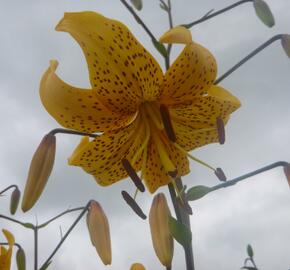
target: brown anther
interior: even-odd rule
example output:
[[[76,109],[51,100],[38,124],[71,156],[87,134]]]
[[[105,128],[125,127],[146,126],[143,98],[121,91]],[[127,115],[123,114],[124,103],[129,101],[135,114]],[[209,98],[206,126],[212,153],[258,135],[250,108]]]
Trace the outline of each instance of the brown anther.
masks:
[[[288,162],[288,165],[284,166],[284,172],[287,179],[288,185],[289,183],[289,188],[290,186],[290,165]]]
[[[168,174],[171,178],[175,179],[176,178],[178,174],[177,170],[173,171],[168,172]]]
[[[139,191],[143,192],[145,191],[145,187],[142,182],[141,180],[134,169],[131,165],[129,161],[126,159],[122,159],[122,161],[121,161],[124,168],[128,174],[131,179],[132,180]]]
[[[173,128],[169,113],[168,109],[165,105],[161,104],[160,107],[160,111],[162,119],[166,133],[171,142],[176,142],[176,135]]]
[[[215,171],[215,175],[217,176],[219,180],[224,182],[228,179],[227,178],[226,176],[221,168],[217,168]]]
[[[224,144],[225,142],[225,128],[224,123],[221,117],[218,117],[216,120],[217,129],[219,142],[220,144]]]
[[[123,197],[126,202],[139,217],[145,220],[147,218],[145,214],[144,214],[142,210],[136,202],[126,191],[123,191],[121,192]]]

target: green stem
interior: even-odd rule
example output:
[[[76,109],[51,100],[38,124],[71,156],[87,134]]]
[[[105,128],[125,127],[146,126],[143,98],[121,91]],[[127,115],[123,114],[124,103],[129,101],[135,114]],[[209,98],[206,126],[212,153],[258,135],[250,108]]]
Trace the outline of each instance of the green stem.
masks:
[[[219,83],[231,74],[241,66],[249,60],[267,47],[274,42],[278,40],[281,40],[283,36],[283,34],[279,34],[277,35],[276,35],[271,38],[254,50],[240,61],[226,72],[215,81],[214,84],[218,84]]]
[[[0,246],[9,246],[9,243],[7,242],[0,242]],[[20,244],[16,243],[12,244],[17,247],[19,249],[23,249]]]
[[[19,187],[16,185],[11,185],[9,186],[3,190],[1,192],[0,190],[0,195],[1,195],[7,191],[8,190],[12,188],[16,189]]]
[[[146,25],[141,19],[130,5],[124,0],[120,0],[121,2],[128,10],[133,16],[137,22],[139,24],[140,24],[145,31],[150,37],[152,39],[153,43],[157,43],[158,42],[157,40],[153,34]]]
[[[284,161],[279,161],[277,162],[276,162],[261,168],[251,172],[238,177],[215,186],[211,188],[211,191],[217,190],[223,188],[224,188],[235,185],[235,184],[248,178],[264,172],[275,168],[280,166],[285,167],[289,165],[290,164]]]
[[[20,221],[6,216],[1,214],[0,213],[0,218],[2,218],[13,222],[18,224],[23,225],[21,226],[28,227],[26,225],[28,224],[24,222],[22,222]]]
[[[201,23],[212,18],[228,11],[238,6],[248,2],[252,2],[255,0],[241,0],[243,1],[239,1],[229,6],[215,12],[213,12],[193,22],[187,24],[183,24],[184,27],[189,28],[193,27],[193,26]]]
[[[68,213],[70,213],[76,211],[82,210],[86,207],[77,207],[79,208],[75,208],[67,210],[61,213],[56,216],[45,222],[40,225],[36,226],[39,228],[37,229],[40,229],[46,226],[53,221]]]
[[[40,268],[40,269],[49,263],[53,257],[62,245],[71,232],[81,219],[87,211],[90,205],[91,201],[89,201],[85,207],[84,206],[83,210],[76,219],[65,234],[62,238],[58,244],[52,252],[51,254],[47,259],[42,265]]]
[[[36,225],[33,230],[34,230],[34,270],[37,270],[38,268],[38,228]]]

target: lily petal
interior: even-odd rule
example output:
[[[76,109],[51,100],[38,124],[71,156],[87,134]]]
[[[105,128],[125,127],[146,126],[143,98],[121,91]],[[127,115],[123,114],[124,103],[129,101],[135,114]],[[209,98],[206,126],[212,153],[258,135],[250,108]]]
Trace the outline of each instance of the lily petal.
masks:
[[[207,49],[196,43],[191,43],[186,45],[182,52],[174,62],[166,73],[162,87],[161,102],[167,105],[181,103],[192,100],[194,97],[201,96],[211,87],[216,77],[217,71],[217,67],[216,62],[212,54]]]
[[[186,28],[182,26],[176,26],[165,33],[161,36],[159,40],[161,43],[178,44],[189,44],[193,42],[191,32]]]
[[[14,236],[7,230],[3,229],[2,231],[6,238],[8,243],[9,243],[9,249],[7,249],[1,246],[0,255],[0,269],[3,270],[10,270],[11,264],[11,259],[13,246],[15,242]]]
[[[112,112],[98,100],[96,92],[92,90],[75,88],[67,84],[58,77],[55,72],[58,64],[55,60],[50,62],[50,66],[43,76],[40,85],[40,97],[43,104],[47,111],[55,118],[58,123],[64,127],[86,132],[102,132],[119,128],[128,125],[135,113],[124,115],[120,115]]]
[[[148,147],[146,163],[144,173],[144,179],[147,187],[150,192],[154,193],[158,188],[171,182],[171,178],[170,178],[162,165],[160,157],[158,154],[158,148],[156,144],[153,140],[150,140]],[[185,175],[189,173],[189,163],[187,157],[177,149],[171,144],[170,144],[168,140],[162,140],[168,152],[168,155],[170,159],[175,166],[177,170],[178,175],[181,176]]]
[[[187,103],[169,107],[170,114],[172,122],[177,138],[177,142],[188,151],[201,146],[218,141],[218,135],[216,125],[217,118],[220,117],[226,125],[231,113],[238,109],[241,105],[240,101],[226,90],[219,86],[212,86],[204,96],[196,98],[190,102]]]
[[[160,84],[162,83],[163,75],[160,67],[153,57],[144,48],[136,39],[126,26],[117,21],[109,19],[95,12],[81,12],[79,13],[65,13],[64,17],[57,26],[55,30],[69,32],[75,40],[79,43],[85,55],[88,66],[91,84],[96,91],[99,99],[110,109],[115,112],[122,113],[131,113],[136,111],[138,106],[142,100],[154,100],[160,95]]]
[[[127,127],[119,130],[105,133],[90,142],[88,138],[83,139],[79,146],[76,149],[69,160],[69,164],[82,167],[87,172],[93,175],[98,183],[103,186],[110,185],[128,176],[122,165],[121,161],[124,157],[131,162],[134,156],[140,148],[144,141],[146,132],[145,131],[145,125],[138,116],[136,120]],[[139,171],[141,167],[142,151],[135,160],[135,164],[131,164],[136,171]]]

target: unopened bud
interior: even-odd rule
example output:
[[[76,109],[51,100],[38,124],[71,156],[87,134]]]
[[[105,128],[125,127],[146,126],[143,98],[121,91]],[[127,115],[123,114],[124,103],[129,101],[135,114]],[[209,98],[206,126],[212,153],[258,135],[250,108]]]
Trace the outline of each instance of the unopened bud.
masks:
[[[39,198],[42,193],[50,175],[53,167],[55,156],[56,143],[56,139],[54,135],[49,133],[43,138],[34,155],[31,162],[22,202],[22,210],[25,212],[32,208]]]
[[[131,265],[130,270],[146,270],[144,266],[142,264],[138,263],[135,263]]]
[[[290,35],[288,34],[284,34],[282,35],[281,44],[287,56],[290,58]]]
[[[11,195],[10,204],[10,212],[13,216],[15,214],[19,204],[21,194],[20,190],[16,187],[12,193]]]
[[[287,181],[289,185],[290,188],[290,165],[288,162],[288,165],[284,166],[284,171]]]
[[[17,251],[16,255],[17,269],[20,270],[25,270],[26,268],[26,258],[24,250],[21,248],[20,247]]]
[[[111,264],[112,259],[111,250],[111,245],[110,232],[108,220],[102,208],[98,202],[92,201],[90,204],[90,206],[87,217],[87,224],[91,241],[96,250],[105,266]]]
[[[163,193],[159,193],[154,197],[149,216],[149,220],[153,245],[155,252],[161,263],[166,267],[170,267],[172,262],[174,247],[173,242],[173,238],[171,235],[169,227],[169,217],[171,216],[169,208],[167,204],[166,198]]]

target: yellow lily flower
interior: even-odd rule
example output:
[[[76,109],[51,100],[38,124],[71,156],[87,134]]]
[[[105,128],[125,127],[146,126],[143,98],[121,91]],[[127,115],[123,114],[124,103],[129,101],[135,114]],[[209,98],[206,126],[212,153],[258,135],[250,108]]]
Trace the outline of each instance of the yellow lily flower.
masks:
[[[186,37],[185,48],[165,74],[152,56],[136,39],[126,26],[119,22],[93,12],[82,12],[78,13],[65,13],[63,18],[56,27],[57,31],[68,32],[81,46],[87,61],[91,85],[91,89],[81,89],[68,85],[56,75],[57,61],[53,60],[42,78],[40,88],[40,97],[45,108],[56,120],[63,127],[90,133],[102,132],[100,136],[91,141],[88,137],[84,137],[69,159],[69,164],[82,167],[86,172],[94,176],[97,182],[104,187],[127,177],[127,173],[122,166],[121,159],[127,159],[136,171],[140,171],[149,191],[153,193],[158,188],[169,183],[171,179],[168,173],[174,171],[181,177],[189,172],[189,164],[186,152],[201,146],[218,141],[218,135],[216,125],[216,120],[219,116],[226,124],[230,114],[240,106],[240,101],[221,87],[213,85],[217,72],[216,61],[209,51]],[[167,137],[159,110],[161,105],[168,109],[177,140],[175,145]],[[180,35],[177,40],[180,44]]]
[[[3,270],[10,270],[11,264],[11,260],[13,248],[13,246],[15,242],[14,236],[7,230],[3,229],[2,231],[9,245],[9,247],[8,249],[3,246],[0,247],[0,269]]]

